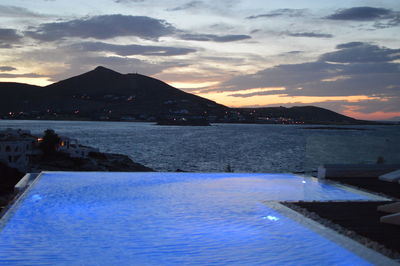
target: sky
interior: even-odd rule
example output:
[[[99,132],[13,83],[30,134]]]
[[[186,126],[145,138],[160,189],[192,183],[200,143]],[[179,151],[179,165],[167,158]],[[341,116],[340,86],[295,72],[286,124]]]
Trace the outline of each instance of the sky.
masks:
[[[100,65],[122,73],[139,73],[159,79],[175,87],[231,107],[298,106],[311,105],[323,107],[355,118],[373,120],[400,120],[400,0],[341,0],[331,1],[309,0],[247,0],[192,1],[188,0],[89,0],[82,1],[65,0],[0,0],[0,81],[20,82],[44,86],[91,70]]]

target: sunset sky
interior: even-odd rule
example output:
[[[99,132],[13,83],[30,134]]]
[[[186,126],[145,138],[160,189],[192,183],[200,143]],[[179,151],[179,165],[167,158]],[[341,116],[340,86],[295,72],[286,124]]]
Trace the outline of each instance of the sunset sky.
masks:
[[[377,120],[400,120],[400,0],[339,0],[333,1],[307,0],[248,0],[191,1],[185,0],[88,0],[83,1],[61,0],[1,0],[0,5],[0,80],[45,85],[91,70],[100,65],[110,68],[122,73],[140,73],[160,79],[178,88],[232,107],[257,106],[287,106],[314,105],[330,109],[355,118]]]

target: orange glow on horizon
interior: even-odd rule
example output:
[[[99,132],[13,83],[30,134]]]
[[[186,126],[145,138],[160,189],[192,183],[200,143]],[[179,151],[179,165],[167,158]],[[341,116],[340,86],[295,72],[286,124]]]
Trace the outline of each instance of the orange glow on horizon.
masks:
[[[245,98],[241,97],[234,97],[228,95],[239,93],[252,93],[260,89],[253,89],[251,90],[245,90],[232,92],[232,91],[226,92],[196,93],[196,95],[215,101],[218,103],[231,107],[261,107],[283,105],[309,104],[318,106],[319,103],[337,101],[344,101],[350,103],[354,103],[369,100],[375,100],[377,99],[365,95],[349,96],[335,96],[331,97],[309,96],[289,96],[285,94],[261,95],[254,96]],[[400,117],[400,112],[384,112],[380,111],[372,113],[364,113],[360,112],[358,107],[354,106],[349,106],[346,110],[340,113],[357,119],[368,120],[389,120],[395,117]],[[279,89],[277,88],[273,90]]]
[[[400,112],[387,112],[379,111],[371,113],[364,113],[357,111],[351,109],[353,108],[351,108],[344,111],[343,112],[344,115],[363,120],[397,120],[394,118],[396,118],[400,117]]]
[[[208,82],[168,82],[169,85],[179,89],[197,89],[209,87],[218,85],[221,82],[215,81],[210,81]]]
[[[196,95],[215,101],[226,106],[232,107],[255,106],[253,107],[262,106],[274,105],[295,104],[297,103],[302,104],[308,104],[324,102],[335,101],[358,102],[366,100],[370,100],[375,99],[364,95],[352,96],[335,96],[331,97],[315,96],[288,96],[287,94],[259,95],[248,97],[236,97],[230,96],[231,94],[242,93],[251,93],[251,90],[234,91],[233,93],[232,91],[205,93],[197,93]],[[275,88],[272,90],[283,90],[280,88]]]

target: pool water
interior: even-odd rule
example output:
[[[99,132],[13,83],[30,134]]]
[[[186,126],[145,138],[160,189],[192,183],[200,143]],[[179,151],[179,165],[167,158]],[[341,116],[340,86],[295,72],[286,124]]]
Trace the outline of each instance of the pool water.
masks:
[[[247,174],[227,173],[223,174],[191,173],[117,173],[49,172],[42,174],[3,219],[0,229],[0,265],[370,265],[369,262],[269,207],[263,201],[272,200],[372,200],[374,196],[345,189],[341,187],[319,182],[315,179],[286,174]]]

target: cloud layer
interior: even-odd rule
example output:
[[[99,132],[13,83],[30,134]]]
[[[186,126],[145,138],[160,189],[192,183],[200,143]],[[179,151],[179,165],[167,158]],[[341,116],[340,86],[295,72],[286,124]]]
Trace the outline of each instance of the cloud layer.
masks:
[[[255,74],[237,77],[225,83],[222,90],[242,90],[255,88],[276,87],[285,87],[286,91],[280,91],[279,94],[285,93],[289,96],[343,96],[366,95],[380,97],[400,97],[400,64],[394,60],[400,59],[400,49],[392,49],[368,43],[356,42],[338,45],[336,51],[321,55],[317,61],[297,64],[290,64],[280,65],[260,71]],[[246,97],[258,95],[273,94],[273,92],[260,92],[259,94],[255,93],[249,95],[245,93],[243,95],[235,94],[236,97]]]
[[[160,37],[173,34],[176,29],[171,25],[165,21],[145,16],[132,16],[116,14],[117,15],[104,15],[87,18],[73,20],[62,22],[45,23],[34,29],[26,32],[27,35],[35,39],[43,41],[53,41],[61,39],[65,37],[94,38],[97,39],[108,39],[121,36],[135,36],[144,39],[157,39]]]
[[[293,37],[301,37],[318,38],[332,38],[335,37],[331,34],[320,33],[312,32],[287,32],[286,35]]]
[[[9,66],[0,66],[0,72],[7,72],[11,71],[16,70],[16,68]]]

